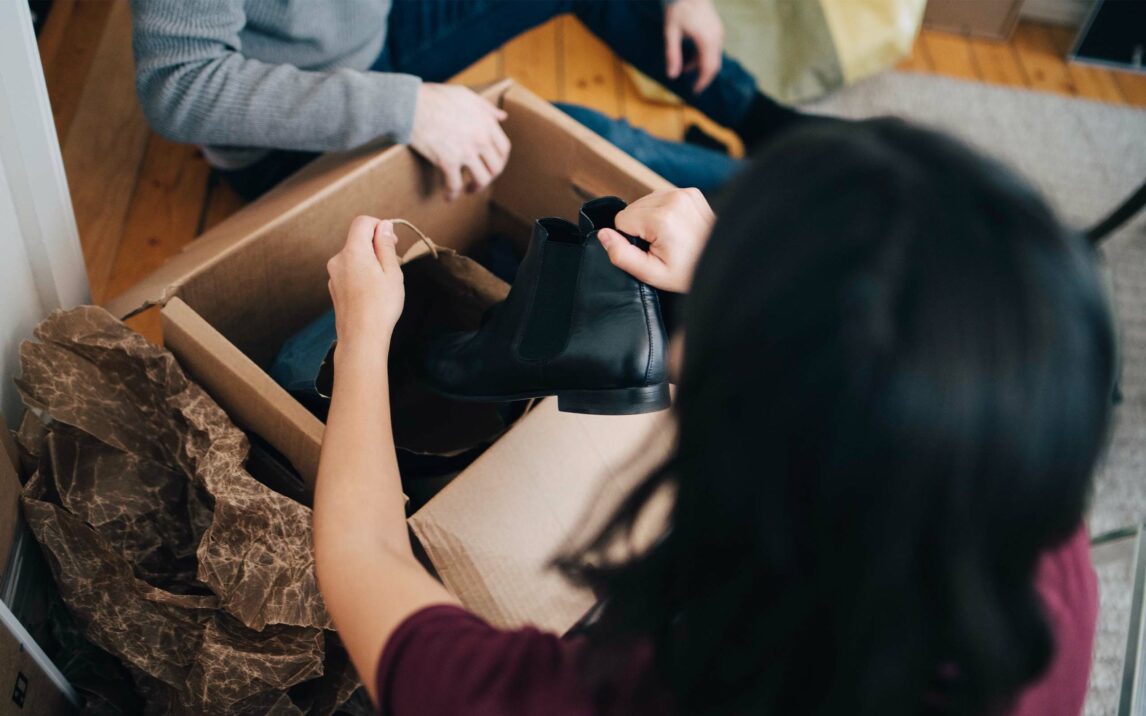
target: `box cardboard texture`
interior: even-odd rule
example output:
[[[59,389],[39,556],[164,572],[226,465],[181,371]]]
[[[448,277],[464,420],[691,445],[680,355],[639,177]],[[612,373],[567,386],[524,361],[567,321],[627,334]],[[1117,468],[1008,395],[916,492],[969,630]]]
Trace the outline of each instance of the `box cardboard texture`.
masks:
[[[311,486],[316,473],[323,425],[264,372],[284,340],[330,307],[325,262],[341,248],[350,219],[359,214],[411,220],[438,243],[462,252],[493,230],[511,231],[524,238],[536,217],[559,215],[573,220],[583,200],[611,193],[629,202],[669,183],[528,91],[505,80],[481,91],[509,114],[503,126],[513,146],[505,172],[486,191],[446,203],[436,171],[403,145],[323,156],[271,192],[193,242],[187,249],[106,307],[122,318],[155,304],[161,307],[165,344],[240,426],[260,435],[287,458]],[[625,484],[639,472],[632,457],[641,451],[643,467],[668,446],[646,449],[666,414],[608,417],[559,414],[551,398],[522,418],[481,457],[411,517],[410,524],[447,586],[471,609],[499,626],[535,625],[557,631],[569,629],[593,603],[593,596],[570,587],[546,566],[604,486]],[[399,232],[399,254],[414,240]]]
[[[22,629],[14,630],[4,623],[0,628],[0,716],[29,713],[54,716],[73,713],[77,711],[36,660],[31,646],[25,643],[28,634]],[[8,427],[0,417],[0,442],[4,443],[0,451],[0,559],[5,566],[9,563],[15,532],[19,525],[19,505],[21,485],[17,472],[15,451]]]

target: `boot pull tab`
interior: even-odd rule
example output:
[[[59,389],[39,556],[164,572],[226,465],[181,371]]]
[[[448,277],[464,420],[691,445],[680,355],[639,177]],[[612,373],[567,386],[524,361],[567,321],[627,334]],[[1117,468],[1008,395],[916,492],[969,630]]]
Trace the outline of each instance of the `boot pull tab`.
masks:
[[[438,259],[438,245],[416,226],[413,223],[401,218],[396,218],[389,220],[395,225],[405,226],[414,232],[418,237],[427,247],[434,259]]]
[[[614,229],[632,244],[641,250],[647,253],[650,249],[650,243],[642,238],[622,232],[618,229]]]

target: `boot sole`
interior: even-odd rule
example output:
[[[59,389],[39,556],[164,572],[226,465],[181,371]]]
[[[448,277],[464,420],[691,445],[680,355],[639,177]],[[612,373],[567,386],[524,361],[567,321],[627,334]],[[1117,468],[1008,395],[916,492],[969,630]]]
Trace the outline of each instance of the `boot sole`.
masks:
[[[428,387],[436,393],[454,399],[472,402],[510,402],[557,395],[558,410],[562,412],[599,415],[634,415],[660,411],[671,407],[671,397],[668,381],[657,385],[637,387],[600,390],[536,391],[508,395],[486,396],[458,395]]]

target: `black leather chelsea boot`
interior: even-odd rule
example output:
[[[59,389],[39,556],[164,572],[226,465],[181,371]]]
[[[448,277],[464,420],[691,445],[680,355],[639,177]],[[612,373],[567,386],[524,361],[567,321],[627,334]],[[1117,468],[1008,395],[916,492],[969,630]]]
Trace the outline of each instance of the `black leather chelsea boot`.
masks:
[[[426,381],[431,388],[453,398],[497,402],[557,395],[559,411],[613,415],[651,412],[669,407],[670,399],[665,361],[666,336],[655,291],[613,266],[595,234],[598,228],[612,227],[613,218],[626,204],[611,197],[590,201],[581,208],[580,228],[563,219],[546,218],[536,221],[530,244],[507,299],[489,310],[479,331],[442,336],[428,344],[425,362]]]

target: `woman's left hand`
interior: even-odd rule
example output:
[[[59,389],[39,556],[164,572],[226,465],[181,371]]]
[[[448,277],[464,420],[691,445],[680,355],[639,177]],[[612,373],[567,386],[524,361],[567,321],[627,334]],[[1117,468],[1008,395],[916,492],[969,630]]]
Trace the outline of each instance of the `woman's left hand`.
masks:
[[[345,247],[328,262],[329,286],[336,314],[336,328],[340,347],[344,348],[362,344],[368,350],[377,350],[388,345],[395,326],[401,314],[405,297],[403,276],[396,252],[397,239],[391,222],[360,215],[351,223]]]

